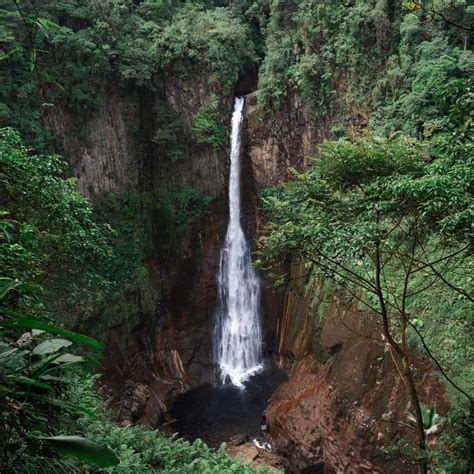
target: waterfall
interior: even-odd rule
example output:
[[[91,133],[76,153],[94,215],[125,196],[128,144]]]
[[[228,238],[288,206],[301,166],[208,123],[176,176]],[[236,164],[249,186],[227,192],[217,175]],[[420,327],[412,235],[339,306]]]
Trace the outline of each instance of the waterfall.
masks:
[[[232,121],[231,146],[231,167],[229,183],[229,206],[230,216],[225,241],[220,254],[220,264],[217,278],[218,288],[218,305],[215,324],[213,345],[214,357],[220,379],[224,383],[229,382],[240,387],[252,375],[262,369],[262,347],[259,308],[260,300],[260,282],[251,264],[250,249],[241,226],[240,165],[241,133],[243,118],[244,98],[236,98]]]

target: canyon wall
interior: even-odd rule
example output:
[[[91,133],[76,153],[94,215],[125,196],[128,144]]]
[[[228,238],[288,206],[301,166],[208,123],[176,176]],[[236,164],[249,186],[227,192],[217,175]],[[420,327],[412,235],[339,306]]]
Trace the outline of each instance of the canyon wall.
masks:
[[[312,276],[302,263],[281,261],[281,271],[288,274],[287,285],[266,293],[267,310],[273,317],[267,330],[272,331],[280,365],[290,369],[290,378],[278,388],[270,400],[265,413],[268,428],[267,437],[276,451],[286,459],[292,471],[318,473],[400,473],[417,473],[416,454],[412,450],[416,443],[415,431],[407,416],[413,411],[396,358],[383,336],[379,321],[376,316],[360,309],[355,301],[340,293],[331,283]],[[292,177],[288,169],[305,170],[318,143],[329,136],[327,123],[314,121],[294,97],[282,111],[268,116],[251,105],[247,125],[247,150],[257,188],[275,185]],[[414,374],[421,402],[429,406],[435,401],[437,413],[444,415],[449,407],[444,386],[439,381],[433,362],[420,356],[413,360]],[[428,437],[429,446],[436,446],[436,433]]]
[[[176,395],[211,378],[210,351],[210,337],[215,301],[215,277],[220,247],[224,238],[227,215],[227,194],[228,150],[215,151],[209,146],[196,143],[191,138],[192,117],[216,94],[220,97],[220,108],[231,110],[233,93],[226,94],[205,75],[197,75],[187,81],[174,77],[159,79],[154,93],[147,90],[111,88],[104,96],[100,107],[93,113],[80,116],[58,109],[47,111],[44,120],[58,137],[61,152],[69,162],[81,192],[96,202],[110,194],[139,193],[155,193],[167,187],[193,187],[209,197],[210,203],[204,213],[192,222],[178,243],[174,242],[174,250],[160,253],[157,239],[161,230],[158,216],[142,216],[154,221],[146,245],[159,250],[147,257],[148,278],[145,287],[127,296],[132,300],[128,313],[120,318],[96,315],[86,323],[78,321],[77,328],[104,340],[106,347],[103,359],[104,376],[101,391],[113,399],[119,411],[119,418],[124,424],[138,422],[154,427],[163,420],[168,407]],[[166,129],[173,120],[178,124],[170,131]]]
[[[167,186],[192,186],[212,198],[204,214],[193,221],[175,250],[161,255],[159,250],[147,259],[148,278],[145,287],[127,297],[134,301],[121,317],[96,315],[86,324],[80,320],[77,328],[100,339],[106,332],[103,366],[104,380],[100,391],[115,400],[121,422],[155,426],[165,420],[167,409],[178,394],[212,379],[211,352],[211,337],[216,298],[216,281],[219,253],[224,238],[228,214],[227,203],[227,187],[229,163],[229,148],[217,151],[205,144],[198,144],[192,139],[191,128],[194,115],[215,96],[219,97],[219,107],[230,119],[234,94],[247,94],[247,125],[244,131],[244,147],[242,163],[243,223],[247,237],[255,236],[260,224],[257,211],[258,190],[266,185],[275,184],[290,178],[289,166],[302,170],[306,164],[304,157],[311,146],[313,132],[308,129],[304,111],[296,98],[288,104],[288,114],[281,112],[270,127],[257,107],[254,95],[250,93],[256,86],[256,74],[251,74],[238,83],[235,90],[225,94],[209,76],[196,74],[191,81],[174,76],[160,78],[154,93],[139,88],[123,89],[112,87],[104,96],[100,107],[92,114],[77,115],[61,109],[47,110],[44,119],[58,137],[61,151],[69,162],[81,192],[95,201],[111,194],[155,192]],[[271,353],[275,350],[275,330],[282,302],[281,297],[268,290],[264,280],[263,303],[264,352]],[[156,221],[156,227],[148,238],[153,246],[158,247],[158,242],[153,243],[161,229]],[[168,130],[170,121],[179,124],[172,129]]]
[[[215,277],[227,220],[228,149],[213,151],[211,147],[193,142],[190,131],[193,116],[216,93],[222,110],[232,111],[233,93],[223,94],[209,77],[196,75],[191,81],[173,77],[161,79],[155,93],[134,89],[111,89],[93,116],[77,117],[62,111],[49,112],[45,119],[58,136],[82,192],[94,199],[109,193],[154,192],[169,184],[195,187],[212,198],[206,211],[192,222],[175,251],[147,258],[148,280],[145,288],[133,296],[134,310],[121,321],[101,322],[107,329],[104,374],[101,391],[116,402],[119,420],[125,424],[138,422],[154,427],[166,420],[167,409],[178,394],[211,379],[210,345],[216,294]],[[264,349],[269,353],[279,353],[281,366],[291,367],[292,375],[273,395],[266,412],[269,439],[280,453],[297,469],[308,472],[411,472],[416,468],[380,454],[402,437],[413,439],[412,431],[400,425],[410,409],[401,378],[374,319],[359,311],[352,302],[343,300],[327,282],[306,280],[304,267],[294,262],[290,286],[277,291],[269,287],[270,282],[263,280]],[[291,97],[279,112],[265,113],[257,106],[255,93],[247,94],[247,118],[244,131],[243,170],[243,211],[245,232],[250,236],[262,232],[263,221],[258,212],[258,194],[261,189],[291,179],[291,168],[301,172],[309,165],[318,143],[329,136],[329,121],[312,119],[297,97]],[[432,374],[430,364],[420,359],[415,362],[422,400],[437,399],[440,414],[447,408],[444,391]],[[178,120],[177,136],[167,137],[168,147],[163,145],[163,130],[169,122],[170,114]],[[237,89],[238,93],[250,92],[254,85]]]

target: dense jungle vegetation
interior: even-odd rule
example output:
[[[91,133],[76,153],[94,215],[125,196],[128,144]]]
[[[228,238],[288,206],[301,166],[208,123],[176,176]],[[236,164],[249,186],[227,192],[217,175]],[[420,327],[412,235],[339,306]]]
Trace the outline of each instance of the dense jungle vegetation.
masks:
[[[474,168],[473,9],[463,0],[426,0],[415,2],[392,0],[231,0],[212,1],[142,0],[0,0],[0,407],[0,471],[5,472],[230,472],[254,472],[218,451],[137,427],[117,427],[106,401],[95,393],[103,340],[110,320],[130,311],[132,294],[146,294],[147,259],[151,251],[146,235],[157,228],[161,252],[172,253],[190,223],[205,212],[211,199],[194,188],[168,183],[160,192],[102,196],[92,201],[80,194],[68,164],[68,153],[48,126],[48,117],[57,110],[71,111],[78,119],[75,134],[83,140],[80,118],[94,114],[113,84],[124,90],[134,88],[150,95],[159,90],[161,77],[189,77],[204,70],[221,95],[229,94],[243,74],[259,69],[258,105],[266,115],[285,110],[299,96],[311,121],[328,127],[327,141],[314,148],[314,166],[290,183],[262,191],[261,204],[268,223],[259,247],[261,269],[271,273],[273,263],[298,259],[308,267],[308,279],[329,278],[383,323],[384,335],[402,363],[413,406],[412,423],[417,432],[418,447],[407,446],[403,439],[388,455],[416,458],[421,472],[468,473],[471,454],[470,438],[474,427],[472,329],[473,276],[472,235]],[[435,407],[420,404],[409,363],[415,351],[433,358],[452,404],[448,417],[440,422]],[[217,151],[226,145],[226,121],[215,98],[194,116],[189,140]],[[192,159],[183,147],[182,126],[172,111],[162,109],[162,124],[155,137],[169,162]],[[94,339],[72,330],[73,322],[95,320]],[[443,423],[442,442],[431,447],[426,434]],[[160,215],[158,227],[152,216]]]

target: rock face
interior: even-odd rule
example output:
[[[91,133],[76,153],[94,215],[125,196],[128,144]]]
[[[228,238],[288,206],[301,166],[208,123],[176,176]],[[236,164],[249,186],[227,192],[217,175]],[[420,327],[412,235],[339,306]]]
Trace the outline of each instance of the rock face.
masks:
[[[132,117],[139,117],[139,97],[136,91],[120,91],[114,90],[106,94],[100,108],[91,115],[78,116],[65,109],[47,109],[44,118],[48,126],[59,138],[63,155],[68,159],[74,175],[77,179],[79,189],[83,195],[94,198],[98,195],[113,192],[123,192],[133,190],[138,186],[139,170],[137,163],[137,158],[141,153],[140,146],[134,138]]]
[[[395,364],[396,358],[381,336],[381,330],[375,321],[358,311],[356,307],[347,301],[341,307],[339,295],[331,295],[328,303],[321,311],[321,321],[318,334],[313,342],[317,348],[293,342],[296,353],[306,347],[306,353],[294,367],[289,381],[280,386],[271,399],[265,413],[268,424],[268,437],[275,449],[289,460],[290,465],[299,472],[344,473],[404,473],[417,472],[416,463],[403,457],[410,448],[394,453],[393,448],[399,440],[405,439],[413,446],[415,442],[415,433],[410,426],[407,415],[412,411],[400,370]],[[428,361],[414,360],[415,376],[421,400],[427,404],[436,399],[438,412],[443,414],[448,407],[444,394],[444,387],[438,382]]]
[[[103,364],[105,375],[101,391],[116,402],[119,421],[124,424],[139,423],[154,427],[166,420],[167,409],[178,394],[211,379],[210,343],[216,294],[215,275],[227,221],[228,154],[226,150],[215,152],[210,147],[193,143],[190,133],[193,115],[215,94],[220,97],[220,107],[230,111],[233,97],[222,93],[209,77],[195,75],[192,83],[172,76],[161,81],[155,94],[138,90],[112,89],[94,115],[77,117],[64,110],[48,111],[45,120],[57,135],[82,192],[93,199],[111,192],[154,192],[169,184],[194,186],[212,198],[208,211],[193,223],[180,243],[178,251],[165,257],[151,257],[147,263],[149,274],[146,294],[133,294],[138,310],[124,322],[109,327]],[[318,282],[309,288],[296,282],[280,293],[268,290],[267,282],[263,281],[264,348],[280,354],[282,364],[295,363],[291,378],[276,391],[266,411],[270,441],[296,470],[303,472],[385,472],[414,472],[414,465],[399,459],[387,461],[382,452],[402,437],[413,440],[413,432],[405,426],[410,408],[398,370],[389,351],[380,336],[380,329],[349,302],[342,303],[327,282]],[[247,96],[247,115],[242,162],[244,231],[250,236],[260,232],[262,223],[256,208],[258,190],[291,179],[290,167],[302,172],[307,167],[318,143],[329,134],[328,124],[321,120],[316,124],[295,96],[279,112],[268,114],[257,108],[254,94]],[[442,387],[436,381],[427,361],[414,361],[422,400],[437,400],[437,411],[442,414],[447,405]],[[240,452],[254,462],[265,456],[256,447],[244,445]],[[292,264],[292,280],[301,281],[305,268]],[[239,85],[238,93],[249,92],[254,86],[255,78]],[[172,116],[176,128],[165,130]]]
[[[58,138],[61,152],[69,162],[81,192],[93,200],[111,193],[153,193],[170,186],[195,188],[211,198],[211,203],[205,213],[191,224],[174,252],[152,256],[146,261],[149,277],[145,290],[129,295],[134,301],[135,312],[118,323],[101,322],[101,332],[107,331],[103,364],[104,377],[102,390],[116,401],[120,421],[126,424],[138,422],[154,427],[164,419],[167,409],[177,394],[210,379],[212,375],[210,356],[211,330],[216,295],[215,278],[220,248],[224,239],[227,216],[227,196],[228,154],[226,150],[214,151],[211,147],[195,143],[191,136],[192,119],[202,106],[208,104],[213,94],[219,97],[221,110],[231,109],[232,93],[224,95],[218,85],[205,75],[196,74],[191,82],[174,77],[162,78],[156,82],[156,93],[137,88],[123,89],[111,85],[97,111],[78,116],[65,109],[48,109],[43,119]],[[154,235],[149,235],[148,246],[158,248]],[[91,323],[90,334],[100,338],[104,334],[93,334],[94,327]]]
[[[256,98],[254,94],[250,94],[247,99],[247,120],[245,134],[246,151],[251,164],[253,177],[257,188],[261,188],[265,186],[272,186],[291,179],[291,167],[301,172],[308,164],[308,159],[315,151],[314,147],[325,134],[324,126],[317,128],[313,125],[312,121],[307,112],[303,107],[298,97],[294,96],[288,99],[287,103],[281,110],[270,115],[264,113],[256,104]]]
[[[192,185],[209,195],[217,198],[226,199],[229,167],[228,150],[214,151],[210,146],[187,142],[189,147],[185,147],[185,159],[160,163],[159,157],[152,161],[157,167],[147,172],[152,176],[156,176],[160,180],[154,186],[161,186],[162,182],[172,176],[180,185]],[[229,111],[228,115],[230,124],[230,114],[233,104],[233,95],[229,93],[224,95],[217,85],[207,75],[198,75],[193,77],[192,81],[171,77],[166,80],[163,89],[163,94],[165,101],[182,120],[185,134],[185,139],[190,140],[190,133],[193,117],[201,108],[209,103],[213,95],[220,99],[220,108],[225,111]],[[160,125],[158,122],[154,128],[159,129]]]
[[[228,447],[226,451],[232,457],[237,459],[244,464],[251,464],[254,469],[265,469],[269,472],[280,472],[283,467],[282,460],[275,453],[262,449],[258,448],[254,445],[250,443],[247,443],[236,446]]]

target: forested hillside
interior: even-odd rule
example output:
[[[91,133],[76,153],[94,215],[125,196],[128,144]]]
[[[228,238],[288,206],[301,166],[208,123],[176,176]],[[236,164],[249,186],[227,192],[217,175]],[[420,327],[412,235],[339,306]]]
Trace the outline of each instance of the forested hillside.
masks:
[[[343,343],[331,345],[323,357],[325,308],[338,298],[343,317],[350,307],[378,345],[367,375],[367,389],[383,421],[373,432],[334,429],[334,438],[357,435],[363,445],[347,448],[348,469],[328,447],[325,454],[315,421],[302,436],[291,417],[298,409],[284,387],[274,400],[286,402],[284,415],[268,405],[269,439],[289,472],[408,472],[467,473],[472,468],[473,390],[473,349],[474,83],[474,9],[464,0],[219,0],[0,0],[0,471],[5,472],[213,472],[254,472],[256,468],[229,457],[226,451],[169,435],[170,407],[178,395],[213,379],[210,354],[217,271],[226,224],[230,109],[235,95],[246,95],[247,108],[242,171],[244,229],[255,250],[256,266],[265,282],[262,321],[267,355],[286,361],[291,380],[302,383],[299,366],[323,377],[335,369]],[[378,393],[380,386],[399,386],[388,402]],[[331,409],[336,420],[350,419],[343,409]],[[291,310],[290,297],[301,306]],[[366,399],[352,403],[364,407]]]

